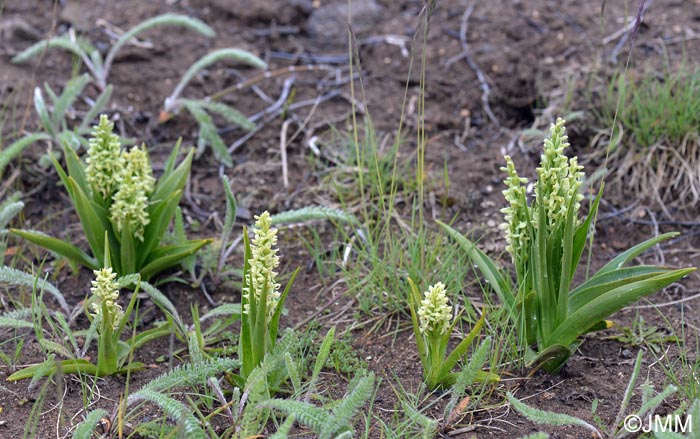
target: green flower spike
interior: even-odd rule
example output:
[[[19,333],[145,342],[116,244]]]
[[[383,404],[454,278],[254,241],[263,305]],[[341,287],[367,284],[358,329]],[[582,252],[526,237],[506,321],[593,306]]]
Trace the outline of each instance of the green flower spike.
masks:
[[[114,328],[117,328],[123,316],[123,311],[120,305],[116,303],[118,296],[118,284],[116,281],[117,274],[113,272],[111,267],[107,267],[100,270],[93,270],[96,277],[92,284],[91,292],[96,298],[92,305],[93,316],[102,318],[102,304],[104,303],[111,313]]]
[[[110,208],[110,217],[115,226],[116,230],[120,233],[127,223],[131,233],[142,241],[145,227],[151,222],[147,211],[148,203],[148,195],[153,189],[155,182],[145,150],[134,146],[130,151],[123,154],[122,159],[124,163],[124,168],[118,177],[119,188],[113,197],[113,202]]]
[[[279,265],[279,256],[276,255],[277,249],[272,248],[277,244],[277,229],[271,228],[271,220],[269,212],[265,211],[259,216],[255,216],[256,221],[254,232],[254,237],[251,244],[251,250],[252,258],[250,264],[250,272],[248,280],[249,288],[252,288],[258,301],[265,284],[267,288],[267,300],[268,320],[272,316],[280,296],[279,289],[281,285],[275,282],[277,274],[275,270]],[[245,308],[244,312],[249,311]],[[244,293],[248,294],[248,290]]]
[[[122,168],[122,160],[120,152],[121,147],[118,136],[112,133],[114,124],[111,123],[106,115],[101,115],[99,123],[94,129],[89,144],[87,155],[86,177],[95,192],[99,193],[103,199],[107,199],[116,189],[118,176]]]
[[[441,282],[439,282],[433,286],[430,286],[428,291],[424,293],[424,297],[417,312],[420,323],[420,332],[423,333],[444,335],[449,328],[452,315],[452,306],[448,305],[448,299],[446,295],[445,285]]]
[[[574,217],[578,218],[577,214],[583,195],[578,192],[584,176],[583,167],[578,164],[576,157],[569,159],[563,152],[569,145],[563,118],[559,118],[550,128],[551,137],[544,142],[544,152],[541,158],[541,166],[537,168],[538,182],[536,201],[536,205],[542,204],[545,208],[548,230],[553,231],[559,224],[563,224],[566,217],[569,200],[575,199],[574,210]],[[542,200],[538,199],[541,194]]]
[[[527,178],[523,178],[518,175],[513,162],[510,156],[505,156],[506,163],[506,167],[500,169],[509,175],[505,180],[506,188],[503,192],[504,197],[509,202],[510,206],[500,210],[505,216],[505,223],[500,226],[505,232],[507,244],[506,250],[515,257],[516,255],[516,249],[525,255],[529,254],[529,234],[527,229],[529,218],[529,213],[526,195],[526,186],[528,182]]]

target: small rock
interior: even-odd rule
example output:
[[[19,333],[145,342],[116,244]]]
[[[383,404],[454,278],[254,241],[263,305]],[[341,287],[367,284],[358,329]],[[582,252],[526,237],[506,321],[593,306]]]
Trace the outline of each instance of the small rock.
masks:
[[[0,21],[0,36],[2,40],[20,40],[32,42],[35,42],[41,39],[41,33],[21,17],[11,17]]]
[[[341,46],[347,44],[347,24],[349,19],[356,35],[371,31],[381,18],[383,9],[375,0],[354,0],[351,5],[350,17],[348,19],[348,2],[341,1],[322,6],[312,12],[307,24],[307,30],[310,35],[326,44],[337,45]]]
[[[86,32],[94,27],[95,20],[90,13],[86,11],[85,5],[78,1],[65,1],[65,5],[61,11],[60,16],[61,21],[68,23],[78,31],[82,32]]]

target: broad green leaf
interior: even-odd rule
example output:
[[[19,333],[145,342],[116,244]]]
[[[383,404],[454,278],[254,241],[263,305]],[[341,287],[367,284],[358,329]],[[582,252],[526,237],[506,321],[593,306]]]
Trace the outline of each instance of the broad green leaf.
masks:
[[[186,157],[180,165],[173,169],[172,172],[164,173],[156,185],[150,199],[151,202],[158,202],[161,200],[167,199],[170,195],[183,189],[188,177],[190,173],[190,169],[194,154],[194,149],[190,149]]]
[[[577,337],[586,332],[593,325],[640,298],[660,290],[694,271],[695,267],[673,271],[618,287],[592,300],[573,313],[553,331],[548,341],[547,345],[558,344],[568,347]]]
[[[269,330],[271,339],[274,341],[277,337],[278,326],[284,303],[294,281],[300,270],[298,267],[292,274],[284,290],[280,296],[277,302],[277,306],[272,315],[270,319],[270,325]]]
[[[99,268],[97,260],[87,254],[79,248],[67,242],[51,237],[40,232],[28,230],[10,229],[10,232],[27,240],[47,249],[48,250],[65,257],[89,268],[94,270]]]
[[[597,274],[581,285],[570,292],[570,301],[569,305],[570,313],[573,313],[595,298],[615,288],[631,283],[653,277],[660,274],[667,273],[674,270],[668,268],[646,265],[641,266],[627,267],[601,274]]]
[[[485,321],[485,313],[482,312],[481,316],[470,332],[451,352],[440,367],[440,371],[437,376],[443,376],[449,374],[456,364],[466,353],[469,347],[480,333]],[[437,367],[439,365],[433,365],[433,367]]]
[[[68,181],[71,186],[71,190],[75,196],[74,202],[76,211],[80,219],[84,233],[87,239],[91,249],[96,258],[102,263],[105,246],[105,231],[109,229],[110,225],[106,220],[106,214],[103,208],[92,202],[82,190],[73,178],[69,177]]]
[[[72,178],[86,195],[92,195],[93,193],[92,189],[88,183],[86,178],[85,169],[83,164],[73,148],[64,148],[64,155],[69,176]],[[63,183],[68,186],[67,182]]]
[[[679,232],[669,232],[655,237],[636,245],[635,246],[620,254],[613,259],[597,272],[598,275],[617,269],[621,268],[642,253],[659,243],[679,235]]]
[[[54,375],[59,367],[63,374],[82,374],[96,376],[97,374],[97,367],[88,361],[83,359],[71,359],[69,360],[65,360],[58,363],[59,366],[54,365],[41,374],[44,376]],[[36,372],[44,366],[44,363],[39,363],[22,369],[14,373],[7,378],[7,381],[14,381],[32,378]]]
[[[137,238],[132,233],[128,221],[126,221],[123,226],[121,235],[120,246],[121,271],[120,275],[124,275],[136,273],[136,258],[135,241]]]
[[[139,251],[137,266],[142,267],[154,250],[160,243],[178,207],[178,204],[182,195],[182,189],[169,194],[167,198],[150,205],[147,210],[150,220],[144,231],[144,239],[143,243],[137,243],[137,247]]]
[[[187,244],[183,245],[174,245],[162,247],[156,250],[150,254],[145,266],[139,271],[145,281],[159,272],[178,264],[181,260],[197,251],[205,245],[209,244],[213,240],[209,239],[191,241]]]
[[[573,238],[573,257],[571,261],[571,266],[570,271],[574,275],[577,268],[581,257],[585,248],[586,241],[589,234],[592,221],[596,216],[600,200],[601,200],[603,192],[604,184],[602,184],[600,189],[589,210],[589,213],[584,222],[577,228]]]

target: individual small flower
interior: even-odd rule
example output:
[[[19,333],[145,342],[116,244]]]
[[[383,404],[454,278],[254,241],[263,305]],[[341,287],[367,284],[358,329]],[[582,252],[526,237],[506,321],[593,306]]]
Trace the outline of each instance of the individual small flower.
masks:
[[[94,270],[96,279],[92,281],[92,285],[91,292],[95,298],[91,305],[94,316],[103,318],[102,313],[102,305],[105,304],[112,316],[112,321],[115,328],[117,327],[123,316],[123,311],[120,305],[116,301],[119,295],[118,291],[119,289],[116,279],[117,275],[113,272],[111,267],[107,267],[100,270]]]
[[[120,173],[123,165],[120,151],[121,147],[118,136],[112,133],[113,125],[106,115],[101,115],[99,124],[93,128],[92,137],[89,141],[87,156],[86,178],[91,185],[94,191],[99,192],[103,198],[107,199],[116,190],[118,173]]]
[[[419,318],[421,334],[435,334],[444,335],[449,328],[452,315],[452,306],[448,305],[448,299],[446,295],[445,285],[441,282],[439,282],[433,286],[430,286],[428,291],[424,293],[424,297],[417,312]]]
[[[127,224],[131,233],[142,241],[144,240],[143,234],[146,226],[151,222],[147,211],[148,203],[148,195],[153,189],[155,183],[145,150],[134,147],[128,152],[123,154],[124,169],[118,176],[118,191],[114,194],[110,210],[110,217],[116,229],[120,233]]]
[[[266,285],[267,285],[267,300],[268,320],[273,314],[280,296],[279,288],[280,284],[275,282],[277,274],[275,270],[279,265],[279,256],[276,254],[278,250],[274,248],[277,242],[277,229],[271,228],[271,220],[269,212],[265,211],[259,216],[255,216],[256,222],[254,230],[254,237],[251,244],[251,252],[250,271],[247,278],[248,287],[244,293],[249,295],[251,287],[257,301]],[[248,303],[243,311],[248,313]]]

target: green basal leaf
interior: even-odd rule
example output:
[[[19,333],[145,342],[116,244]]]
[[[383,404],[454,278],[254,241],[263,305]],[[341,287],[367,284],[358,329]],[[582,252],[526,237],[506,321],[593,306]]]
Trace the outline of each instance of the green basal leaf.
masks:
[[[279,321],[286,298],[296,277],[300,270],[298,267],[293,273],[285,288],[283,292],[280,296],[278,300],[276,308],[273,313],[270,322],[269,328],[270,336],[273,341],[277,339],[277,334]]]
[[[97,375],[97,367],[85,359],[71,359],[69,360],[65,360],[45,370],[42,374],[42,376],[51,376],[60,368],[61,372],[65,374],[83,374],[95,376]],[[14,381],[32,378],[36,372],[44,366],[44,363],[39,363],[22,369],[14,373],[7,378],[7,381]]]
[[[90,256],[78,247],[66,242],[46,235],[40,232],[28,230],[10,229],[11,233],[16,235],[47,249],[55,253],[87,267],[91,269],[98,269],[98,263],[96,259]]]
[[[24,62],[44,52],[45,50],[53,48],[59,48],[70,52],[82,58],[86,57],[86,49],[92,46],[85,40],[79,37],[75,40],[67,36],[60,36],[45,40],[41,40],[18,54],[12,58],[12,63],[19,63]]]
[[[70,147],[63,147],[64,154],[69,176],[74,179],[77,184],[85,194],[94,194],[87,180],[84,166],[74,149]],[[59,166],[56,159],[54,165]],[[63,185],[68,186],[67,180]]]
[[[679,232],[669,232],[655,237],[636,245],[635,246],[620,254],[599,270],[597,274],[601,274],[621,268],[625,265],[644,252],[659,243],[679,235]]]
[[[601,274],[597,274],[570,292],[570,301],[569,305],[570,313],[576,312],[579,309],[597,297],[604,294],[613,289],[630,283],[648,279],[655,276],[673,271],[673,269],[655,266],[643,265],[641,266],[627,267]]]
[[[103,208],[92,202],[77,184],[75,180],[69,177],[68,182],[75,197],[74,200],[76,211],[80,219],[84,233],[87,239],[93,253],[101,264],[105,262],[100,260],[103,258],[105,241],[104,239],[105,231],[109,229],[110,225],[107,219],[107,215]]]
[[[130,229],[129,221],[126,221],[123,226],[121,235],[120,246],[120,250],[121,270],[120,275],[132,274],[137,272],[136,267],[136,257],[135,240],[139,239],[133,235]]]
[[[202,240],[191,241],[187,244],[183,245],[174,245],[162,247],[151,253],[144,267],[140,271],[142,278],[147,280],[154,275],[166,269],[176,265],[183,259],[197,251],[204,246],[213,241],[210,239],[204,239]]]
[[[645,296],[660,290],[694,271],[695,268],[675,270],[646,279],[623,285],[597,297],[581,307],[573,313],[553,331],[547,342],[552,345],[557,344],[565,346],[569,345],[582,334],[586,332],[590,327],[631,303]]]
[[[139,252],[137,266],[143,266],[144,262],[148,259],[152,251],[160,244],[167,229],[176,212],[182,193],[181,189],[169,195],[166,199],[150,204],[147,210],[150,220],[144,231],[144,242],[137,244]]]
[[[183,189],[189,175],[194,153],[194,149],[190,149],[190,150],[182,163],[170,172],[166,172],[158,181],[150,198],[151,201],[156,202],[168,198],[171,194],[179,191]]]
[[[485,321],[485,313],[482,313],[480,318],[469,333],[448,356],[442,364],[438,373],[438,376],[444,376],[448,375],[457,363],[466,354],[469,347],[480,333]],[[433,365],[433,367],[437,367],[437,365]]]

